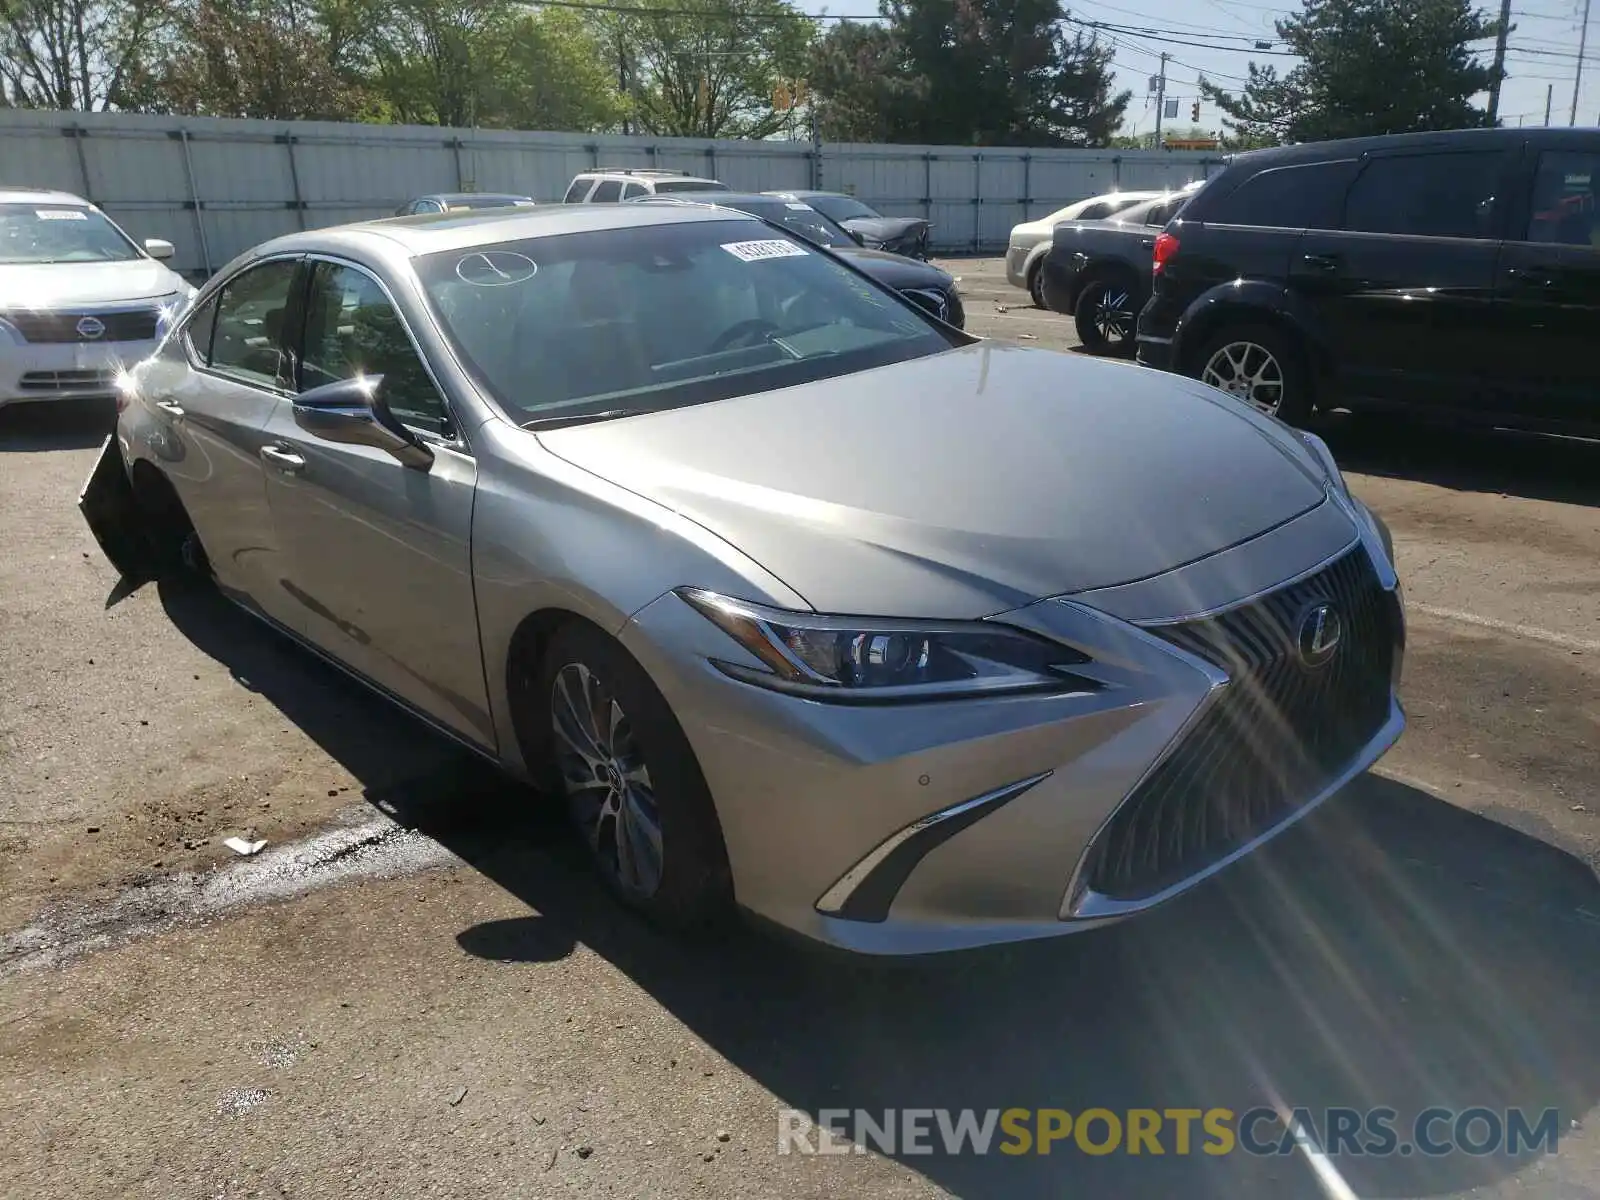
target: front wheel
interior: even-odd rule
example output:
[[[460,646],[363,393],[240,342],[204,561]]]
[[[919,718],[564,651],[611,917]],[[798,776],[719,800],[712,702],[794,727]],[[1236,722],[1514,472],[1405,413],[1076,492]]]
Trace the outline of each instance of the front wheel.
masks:
[[[661,924],[678,929],[701,925],[723,914],[733,903],[730,874],[716,811],[692,749],[664,698],[630,655],[605,633],[579,623],[559,628],[549,643],[534,690],[543,710],[542,735],[548,786],[565,800],[568,814],[605,884],[624,903]]]
[[[1135,325],[1137,313],[1133,296],[1134,289],[1122,281],[1097,279],[1089,282],[1079,294],[1074,310],[1077,332],[1083,346],[1092,353],[1102,355],[1130,356],[1135,348]]]
[[[1254,406],[1263,413],[1295,425],[1309,416],[1314,408],[1309,374],[1298,348],[1288,337],[1270,326],[1236,326],[1223,329],[1210,338],[1194,358],[1194,374],[1203,382]]]

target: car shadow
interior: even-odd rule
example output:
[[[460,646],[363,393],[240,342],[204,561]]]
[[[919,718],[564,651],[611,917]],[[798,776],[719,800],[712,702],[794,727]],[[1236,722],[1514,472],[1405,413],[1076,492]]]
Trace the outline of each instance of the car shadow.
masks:
[[[162,587],[161,598],[178,629],[277,707],[363,783],[368,803],[439,842],[527,906],[529,915],[472,926],[457,934],[463,951],[496,963],[553,962],[583,944],[607,958],[727,1061],[774,1094],[773,1152],[780,1106],[804,1110],[913,1108],[1208,1109],[1264,1106],[1394,1108],[1401,1143],[1423,1108],[1522,1110],[1534,1126],[1547,1108],[1559,1110],[1562,1132],[1596,1102],[1600,1080],[1600,886],[1590,868],[1549,843],[1380,776],[1367,774],[1289,834],[1195,893],[1130,923],[1054,941],[922,960],[862,960],[821,952],[742,924],[689,941],[660,934],[620,909],[594,880],[548,804],[472,756],[430,735],[336,672],[208,593]],[[1163,1156],[1089,1155],[1063,1143],[1047,1155],[954,1155],[897,1153],[902,1164],[955,1196],[1257,1197],[1290,1200],[1331,1195],[1288,1141],[1283,1154],[1210,1156],[1178,1153],[1169,1131]],[[1529,1168],[1529,1154],[1393,1155],[1330,1158],[1349,1191],[1365,1196],[1439,1195],[1489,1185]],[[1263,1122],[1258,1138],[1276,1146],[1280,1130]]]
[[[1311,427],[1327,440],[1341,467],[1347,471],[1427,483],[1460,491],[1491,492],[1525,498],[1600,507],[1600,442],[1431,424],[1384,415],[1337,412],[1319,418]]]
[[[107,399],[60,401],[22,404],[0,408],[0,452],[34,452],[94,448],[115,428],[116,416],[114,400]]]

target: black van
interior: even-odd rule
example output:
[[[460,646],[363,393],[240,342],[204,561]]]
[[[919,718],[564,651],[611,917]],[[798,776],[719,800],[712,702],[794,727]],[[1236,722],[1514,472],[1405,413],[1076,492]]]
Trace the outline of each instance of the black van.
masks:
[[[1201,190],[1154,242],[1154,290],[1137,323],[1137,361],[1203,379],[1293,423],[1320,406],[1398,410],[1485,425],[1600,437],[1600,129],[1517,128],[1400,135],[1294,146],[1241,155]]]

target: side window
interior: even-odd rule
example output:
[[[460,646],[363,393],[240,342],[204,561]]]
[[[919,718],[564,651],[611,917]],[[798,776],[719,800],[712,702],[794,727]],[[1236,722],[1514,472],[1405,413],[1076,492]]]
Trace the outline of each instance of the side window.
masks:
[[[399,316],[376,281],[362,270],[319,261],[314,268],[308,303],[306,329],[300,379],[302,390],[359,376],[383,376],[385,397],[393,414],[405,424],[435,432],[443,431],[445,414],[443,401],[423,366]]]
[[[1284,229],[1337,229],[1345,192],[1357,168],[1357,160],[1337,160],[1269,169],[1252,176],[1219,202],[1209,219],[1221,223]]]
[[[218,300],[209,361],[212,368],[260,385],[290,387],[290,361],[282,343],[284,320],[299,260],[279,260],[248,269],[223,286]]]
[[[583,177],[578,177],[571,183],[562,203],[582,203],[592,183],[590,179]]]
[[[1115,210],[1111,203],[1102,201],[1089,206],[1080,213],[1077,219],[1082,220],[1099,220],[1111,216]]]
[[[438,213],[443,211],[443,206],[438,202],[430,200],[421,200],[415,206],[415,212],[418,214],[429,214]]]
[[[1384,156],[1370,159],[1347,196],[1343,228],[1350,231],[1426,236],[1482,239],[1494,236],[1494,215],[1503,157],[1498,151]]]
[[[208,363],[217,315],[218,299],[214,296],[196,311],[185,327],[184,335],[189,349],[196,359],[203,363]]]
[[[622,199],[627,200],[637,196],[642,196],[647,194],[645,187],[640,184],[630,182],[625,187],[622,194]]]
[[[1534,187],[1526,241],[1600,248],[1600,152],[1588,151],[1547,152],[1540,154]]]
[[[621,180],[607,179],[600,182],[592,197],[592,202],[598,203],[615,202],[619,200],[622,186]]]
[[[1163,228],[1170,220],[1181,203],[1178,199],[1157,206],[1150,210],[1146,218],[1145,225]]]

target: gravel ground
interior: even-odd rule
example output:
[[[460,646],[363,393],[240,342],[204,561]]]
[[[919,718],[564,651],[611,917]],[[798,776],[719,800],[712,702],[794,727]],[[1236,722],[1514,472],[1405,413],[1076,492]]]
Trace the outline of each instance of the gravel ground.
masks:
[[[1047,1197],[1600,1196],[1600,1153],[1584,1123],[1600,1092],[1600,448],[1333,420],[1324,429],[1360,494],[1392,523],[1411,617],[1407,737],[1374,772],[1253,861],[1142,921],[1050,944],[901,965],[843,962],[740,931],[709,945],[667,941],[615,911],[536,802],[212,598],[149,587],[124,595],[72,505],[110,414],[64,408],[0,416],[0,1067],[10,1195],[79,1197],[876,1196]],[[1276,1100],[1289,1106],[1560,1108],[1563,1132],[1557,1156],[1339,1157],[1315,1167],[1311,1156],[1085,1155],[1062,1144],[1052,1156],[778,1155],[780,1108],[1234,1108]],[[974,333],[1070,348],[1070,321],[1030,309],[994,260],[956,260]],[[268,851],[243,861],[219,844],[230,833],[266,838]]]

